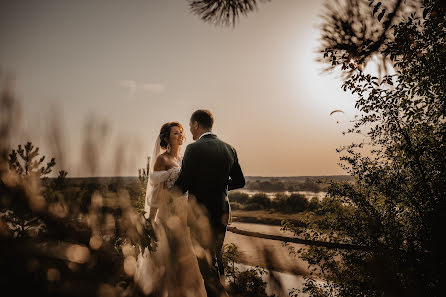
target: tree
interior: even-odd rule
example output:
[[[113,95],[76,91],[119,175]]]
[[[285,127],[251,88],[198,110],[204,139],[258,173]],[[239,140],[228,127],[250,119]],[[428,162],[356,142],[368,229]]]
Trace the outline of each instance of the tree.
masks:
[[[64,188],[66,184],[66,178],[68,174],[68,172],[61,170],[59,173],[58,177],[54,180],[51,186],[56,190],[60,190]]]
[[[311,223],[311,229],[321,230],[328,227],[334,231],[329,234],[311,233],[312,239],[321,240],[328,238],[332,241],[349,243],[367,248],[355,250],[331,250],[315,247],[300,251],[300,256],[309,262],[315,274],[323,278],[325,283],[318,283],[308,277],[304,291],[313,296],[441,296],[446,288],[442,278],[446,263],[446,258],[442,246],[442,226],[446,213],[446,140],[445,100],[446,82],[446,12],[439,1],[427,0],[413,3],[407,8],[404,2],[396,1],[392,13],[398,13],[399,19],[385,13],[380,2],[370,1],[371,11],[344,6],[344,13],[330,14],[335,10],[329,10],[325,28],[340,28],[338,32],[324,30],[324,40],[332,45],[323,49],[324,59],[334,68],[340,66],[346,75],[343,90],[357,94],[356,108],[362,113],[346,133],[367,133],[367,142],[350,144],[341,148],[343,166],[355,179],[355,183],[331,183],[326,200],[343,204],[342,208],[329,208],[330,203],[325,203],[326,219]],[[363,13],[370,13],[374,21],[364,26],[382,26],[374,41],[365,35],[351,33],[355,23],[342,21],[344,16],[354,12],[358,13],[357,22]],[[390,63],[394,72],[379,78],[365,72],[364,67],[372,54]],[[354,36],[362,40],[346,46],[346,42]],[[360,1],[347,1],[359,5]],[[361,32],[369,32],[367,27]]]
[[[39,148],[33,146],[32,142],[27,142],[23,148],[19,144],[17,150],[12,150],[7,159],[10,170],[19,176],[22,182],[30,188],[34,188],[35,192],[40,192],[35,185],[37,184],[34,179],[44,177],[51,172],[56,163],[54,158],[44,166],[40,166],[44,162],[45,156],[36,160],[39,154]],[[21,237],[31,235],[35,235],[45,229],[45,225],[21,199],[6,199],[6,205],[0,206],[0,216],[4,221],[8,223],[9,229],[13,232],[15,237]],[[60,182],[62,177],[64,179],[66,175],[65,171],[61,171],[58,180]],[[43,194],[48,198],[50,193],[53,190],[48,188]]]
[[[31,142],[27,142],[23,149],[19,143],[17,151],[13,149],[9,156],[8,161],[10,169],[15,171],[18,175],[23,176],[30,176],[36,174],[40,177],[44,177],[49,174],[52,170],[56,163],[54,158],[44,166],[41,166],[45,159],[45,156],[43,156],[37,160],[34,159],[39,155],[39,148],[34,146]],[[17,158],[20,157],[21,159]]]
[[[231,283],[231,292],[230,292],[233,296],[248,297],[274,297],[274,295],[268,296],[266,292],[266,282],[262,280],[262,275],[267,274],[266,270],[260,267],[248,269],[239,273],[234,283]]]
[[[233,243],[229,244],[225,244],[223,247],[222,257],[225,274],[226,277],[230,277],[232,279],[230,283],[234,283],[236,282],[237,274],[239,273],[239,269],[235,265],[235,263],[239,262],[240,254],[238,250],[238,247]]]
[[[236,244],[230,243],[232,244],[225,244],[223,248],[222,258],[225,272],[225,276],[230,277],[230,292],[231,296],[256,297],[274,297],[274,295],[270,296],[266,295],[266,282],[261,278],[268,273],[264,268],[258,266],[242,271],[234,264],[240,261],[240,253]]]
[[[332,70],[340,66],[346,78],[352,74],[356,68],[363,68],[371,61],[375,60],[380,73],[385,72],[392,66],[392,58],[382,53],[395,41],[394,26],[401,24],[401,19],[418,12],[426,5],[435,10],[445,10],[446,4],[442,1],[437,1],[431,6],[430,1],[414,0],[394,0],[382,2],[373,0],[337,0],[327,3],[323,16],[324,21],[321,27],[321,44],[320,51],[324,54],[318,59],[327,65],[326,70]]]
[[[251,12],[257,10],[257,2],[267,2],[270,0],[228,0],[224,1],[218,0],[186,0],[188,1],[191,12],[199,16],[204,22],[211,23],[216,25],[225,26],[235,26],[237,22],[240,15],[246,15]]]

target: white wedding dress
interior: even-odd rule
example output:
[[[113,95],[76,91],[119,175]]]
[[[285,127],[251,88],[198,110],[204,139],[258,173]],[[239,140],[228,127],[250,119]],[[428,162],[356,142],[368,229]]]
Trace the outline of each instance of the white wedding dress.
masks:
[[[155,252],[149,252],[147,248],[144,252],[138,256],[135,277],[135,281],[144,293],[156,296],[162,296],[207,297],[203,279],[199,269],[198,263],[190,236],[189,228],[187,226],[187,194],[174,198],[169,190],[174,184],[179,175],[180,167],[174,167],[164,171],[155,171],[149,174],[148,196],[150,200],[145,202],[152,207],[157,207],[158,211],[155,221],[154,228],[157,235],[157,248]]]

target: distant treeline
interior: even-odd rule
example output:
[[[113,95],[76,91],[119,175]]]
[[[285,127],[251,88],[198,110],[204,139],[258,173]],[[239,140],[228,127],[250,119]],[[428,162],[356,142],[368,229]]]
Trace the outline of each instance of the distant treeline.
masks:
[[[245,189],[268,193],[276,193],[273,199],[269,198],[266,194],[262,193],[255,194],[250,197],[248,194],[235,191],[229,194],[231,205],[233,209],[255,210],[273,210],[284,213],[294,213],[308,210],[313,211],[320,208],[320,200],[316,197],[309,199],[303,195],[295,193],[288,195],[281,193],[287,191],[291,192],[300,191],[320,192],[326,190],[332,177],[287,177],[283,178],[247,177],[247,181]],[[86,211],[91,199],[92,194],[96,192],[102,195],[100,196],[112,198],[120,189],[127,191],[136,208],[142,208],[140,196],[141,189],[145,187],[137,177],[84,177],[82,178],[68,178],[64,179],[64,185],[62,189],[64,201],[73,207],[80,208],[81,211]],[[56,179],[47,178],[42,183],[49,184]],[[348,180],[345,176],[338,176],[335,180]]]
[[[287,195],[282,193],[277,193],[273,199],[264,193],[258,193],[251,196],[242,192],[235,191],[229,193],[229,198],[232,210],[242,209],[243,210],[271,210],[282,213],[296,213],[306,211],[315,211],[321,208],[322,204],[318,197],[313,197],[310,199],[301,194],[295,193]]]
[[[87,212],[91,201],[92,195],[96,193],[102,196],[105,200],[106,205],[108,200],[112,204],[113,204],[119,190],[126,190],[134,207],[141,210],[143,201],[140,201],[141,184],[139,183],[138,178],[128,177],[95,177],[93,178],[66,178],[62,187],[56,193],[45,193],[45,197],[50,200],[61,200],[68,205],[69,205],[70,209],[75,209],[79,212]],[[46,186],[50,185],[55,179],[45,179],[42,183]]]
[[[268,178],[262,177],[247,177],[247,182],[245,188],[249,190],[254,190],[264,192],[305,191],[317,192],[326,191],[328,187],[330,182],[334,181],[338,182],[343,181],[352,181],[351,177],[347,176],[316,176],[314,177],[272,177]]]
[[[136,176],[137,177],[131,176],[117,176],[113,177],[69,177],[65,178],[65,184],[71,186],[78,186],[84,184],[92,184],[103,185],[107,186],[111,184],[120,185],[128,185],[137,184],[140,179]],[[47,178],[43,180],[43,186],[55,179],[53,178]]]
[[[338,182],[347,181],[351,181],[353,180],[351,176],[347,175],[323,175],[319,176],[287,176],[279,177],[257,176],[245,176],[246,181],[265,181],[272,180],[281,181],[287,183],[301,183],[308,179],[314,181],[322,181],[327,182],[331,181]]]
[[[283,189],[282,191],[288,191],[287,188],[311,187],[315,184],[317,184],[325,186],[332,181],[334,182],[351,181],[353,180],[351,176],[341,175],[335,176],[307,176],[285,177],[273,177],[251,176],[245,176],[246,184],[245,188],[249,190],[248,185],[254,189],[253,187],[273,187]],[[83,183],[91,183],[108,185],[109,184],[115,183],[127,185],[138,182],[138,176],[117,176],[115,177],[67,177],[65,180],[68,185],[79,185]],[[47,182],[55,178],[46,178]]]
[[[319,192],[327,190],[328,186],[331,181],[352,181],[351,177],[347,176],[315,176],[311,177],[307,176],[287,177],[260,177],[246,176],[246,185],[244,189],[262,192],[283,192],[287,191],[291,192],[302,191]],[[141,185],[138,177],[128,176],[130,177],[89,177],[65,178],[64,181],[65,185],[69,188],[76,189],[82,188],[83,189],[95,190],[100,189],[102,193],[106,189],[115,193],[118,188],[124,188],[128,190],[131,197],[139,193]],[[54,178],[46,178],[43,182],[44,184],[48,184],[55,180]]]

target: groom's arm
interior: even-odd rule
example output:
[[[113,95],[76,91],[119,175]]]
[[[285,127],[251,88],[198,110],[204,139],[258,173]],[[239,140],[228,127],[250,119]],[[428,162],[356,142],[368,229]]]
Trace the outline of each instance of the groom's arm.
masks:
[[[237,154],[234,148],[232,148],[232,149],[234,156],[234,163],[231,169],[230,174],[230,178],[228,184],[228,190],[238,189],[239,188],[243,188],[245,185],[245,179],[241,168],[239,164]]]

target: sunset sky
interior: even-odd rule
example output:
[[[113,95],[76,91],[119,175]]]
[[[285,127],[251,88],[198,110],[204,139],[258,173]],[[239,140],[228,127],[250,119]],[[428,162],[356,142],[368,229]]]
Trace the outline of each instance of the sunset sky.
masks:
[[[0,1],[0,71],[15,75],[15,92],[23,107],[23,130],[15,140],[22,143],[29,140],[41,147],[41,152],[49,157],[54,153],[48,135],[54,122],[50,112],[58,109],[62,129],[64,158],[58,165],[69,172],[69,176],[112,176],[116,175],[131,176],[137,175],[137,168],[144,167],[146,158],[152,151],[155,139],[162,124],[168,121],[180,121],[186,127],[187,143],[193,141],[187,126],[191,113],[200,108],[210,109],[215,117],[214,133],[237,149],[241,165],[246,175],[278,176],[346,174],[337,164],[339,157],[335,150],[340,145],[350,143],[352,139],[341,134],[353,117],[355,97],[341,91],[341,81],[336,74],[321,75],[323,66],[315,61],[320,36],[318,26],[324,1],[290,0],[277,0],[259,4],[258,11],[243,17],[235,28],[221,28],[205,23],[189,12],[186,0],[94,0],[73,1],[57,0],[43,0],[35,1]],[[108,123],[109,131],[98,143],[102,153],[96,171],[87,171],[83,155],[86,132],[85,126],[89,118]],[[336,109],[342,109],[346,113],[328,114]]]

